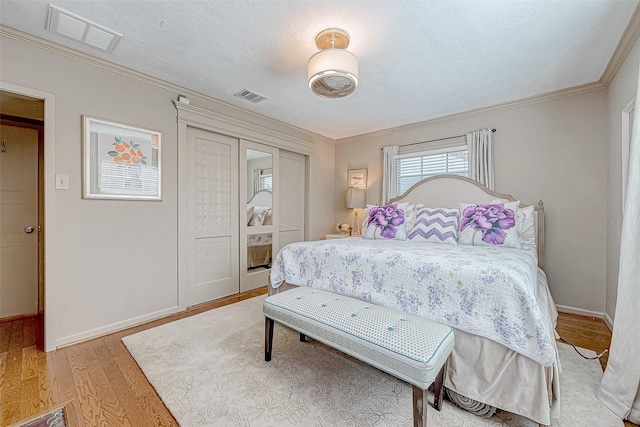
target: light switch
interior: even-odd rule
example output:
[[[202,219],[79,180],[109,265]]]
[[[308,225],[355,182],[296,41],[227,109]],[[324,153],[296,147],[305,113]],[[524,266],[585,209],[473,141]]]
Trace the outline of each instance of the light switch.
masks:
[[[56,189],[67,190],[69,189],[69,177],[68,175],[64,175],[56,174],[56,183],[55,185]]]

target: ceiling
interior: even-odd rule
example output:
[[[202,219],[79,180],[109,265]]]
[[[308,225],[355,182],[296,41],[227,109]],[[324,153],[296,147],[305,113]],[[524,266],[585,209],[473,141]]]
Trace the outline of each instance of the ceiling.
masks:
[[[418,122],[597,81],[605,69],[637,5],[637,1],[388,1],[57,1],[52,4],[124,35],[111,54],[45,30],[49,1],[1,0],[0,23],[42,37],[306,130],[337,139]],[[342,99],[326,99],[313,95],[307,85],[306,62],[317,50],[314,41],[317,32],[334,26],[345,30],[352,36],[349,50],[359,58],[359,85],[354,94]],[[266,101],[255,105],[232,95],[245,88],[267,97]]]

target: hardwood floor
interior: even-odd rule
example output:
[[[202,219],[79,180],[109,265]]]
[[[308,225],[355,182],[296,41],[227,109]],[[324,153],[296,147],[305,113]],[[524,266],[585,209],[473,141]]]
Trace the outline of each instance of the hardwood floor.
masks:
[[[122,337],[166,323],[266,293],[265,287],[245,293],[224,298],[201,305],[171,316],[88,341],[62,348],[50,353],[43,353],[36,344],[41,338],[40,322],[34,317],[0,323],[0,426],[5,426],[50,409],[69,400],[69,424],[74,427],[91,426],[178,426],[175,421],[122,343]],[[602,320],[561,313],[557,329],[560,336],[579,346],[599,353],[610,344],[611,335]],[[606,367],[606,357],[600,361]],[[625,426],[635,426],[627,422]]]

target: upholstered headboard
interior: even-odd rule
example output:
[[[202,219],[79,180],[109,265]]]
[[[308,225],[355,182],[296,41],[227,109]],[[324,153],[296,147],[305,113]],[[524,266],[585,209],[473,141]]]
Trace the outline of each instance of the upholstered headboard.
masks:
[[[254,206],[265,207],[272,207],[272,192],[269,190],[261,190],[255,193],[251,199],[247,204],[248,207]]]
[[[390,202],[401,202],[422,203],[427,207],[458,208],[458,203],[490,203],[496,199],[506,202],[519,200],[510,195],[494,192],[476,181],[469,178],[453,175],[440,175],[422,180],[414,185],[402,195],[391,200]],[[538,266],[543,269],[544,263],[544,204],[540,200],[534,208],[534,220]],[[528,206],[521,202],[520,207]]]

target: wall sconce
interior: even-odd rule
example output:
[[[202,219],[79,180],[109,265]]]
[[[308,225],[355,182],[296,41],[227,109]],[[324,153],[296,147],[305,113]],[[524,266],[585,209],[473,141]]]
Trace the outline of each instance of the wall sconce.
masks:
[[[346,201],[346,207],[354,209],[354,219],[353,232],[356,236],[360,234],[360,229],[358,221],[357,209],[364,209],[366,206],[366,194],[364,189],[349,187],[346,192],[345,203]]]

